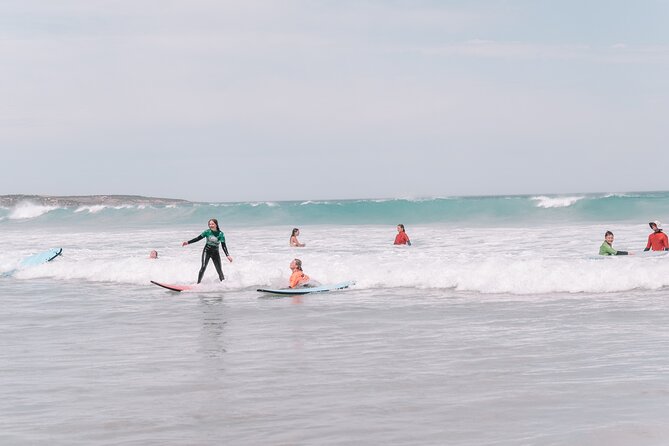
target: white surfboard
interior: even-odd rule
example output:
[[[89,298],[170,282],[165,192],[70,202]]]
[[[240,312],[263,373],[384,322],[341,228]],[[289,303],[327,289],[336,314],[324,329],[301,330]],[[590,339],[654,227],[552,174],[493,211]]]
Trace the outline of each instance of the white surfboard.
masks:
[[[305,286],[295,288],[273,289],[267,289],[265,288],[257,289],[258,292],[268,293],[280,295],[298,295],[325,292],[344,289],[356,284],[354,281],[347,281],[334,284],[322,285],[313,287]]]

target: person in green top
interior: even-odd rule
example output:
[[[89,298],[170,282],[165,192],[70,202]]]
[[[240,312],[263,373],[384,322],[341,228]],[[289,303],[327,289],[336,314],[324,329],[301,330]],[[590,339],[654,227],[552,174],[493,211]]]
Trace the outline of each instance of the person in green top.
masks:
[[[201,282],[209,260],[212,259],[219,276],[220,281],[224,281],[224,276],[222,271],[220,255],[218,251],[219,243],[229,262],[234,261],[228,252],[224,235],[219,226],[217,219],[210,219],[208,222],[208,229],[203,232],[197,237],[182,243],[182,247],[206,238],[206,242],[202,254],[201,261],[202,259],[201,268],[198,275],[198,284]]]
[[[613,249],[612,245],[614,238],[614,234],[610,231],[606,231],[605,236],[605,240],[600,247],[599,255],[611,256],[612,255],[627,255],[630,254],[626,251],[617,250]]]

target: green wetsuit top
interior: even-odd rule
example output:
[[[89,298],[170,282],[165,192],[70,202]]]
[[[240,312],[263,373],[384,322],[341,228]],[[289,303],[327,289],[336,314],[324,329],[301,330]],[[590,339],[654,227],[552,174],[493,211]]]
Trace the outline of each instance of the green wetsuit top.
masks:
[[[219,244],[220,244],[227,257],[229,255],[226,246],[224,233],[221,231],[213,231],[210,229],[208,229],[203,232],[197,237],[193,239],[188,241],[188,245],[189,244],[196,242],[204,238],[206,239],[206,244],[205,248],[213,248],[217,249]]]
[[[623,251],[618,251],[614,249],[613,249],[611,245],[605,241],[604,241],[600,247],[599,254],[600,255],[607,255],[605,256],[614,255],[627,255],[628,253],[629,252]]]

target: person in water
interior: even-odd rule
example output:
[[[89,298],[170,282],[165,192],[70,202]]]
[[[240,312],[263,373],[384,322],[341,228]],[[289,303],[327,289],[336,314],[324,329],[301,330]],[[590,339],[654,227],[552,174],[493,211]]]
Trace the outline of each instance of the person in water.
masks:
[[[300,235],[300,232],[298,228],[293,228],[289,243],[291,247],[302,247],[307,246],[303,243],[300,243],[297,237],[298,236]]]
[[[234,261],[228,252],[224,235],[220,229],[217,219],[211,219],[207,222],[209,228],[193,239],[182,243],[182,247],[206,238],[206,242],[202,253],[201,268],[198,275],[198,285],[201,281],[209,261],[211,258],[219,276],[220,281],[224,281],[224,276],[222,271],[220,255],[218,251],[219,243],[229,262]]]
[[[155,250],[151,250],[149,256],[150,259],[157,259],[158,257],[158,252]]]
[[[649,227],[654,231],[649,235],[647,245],[643,251],[648,251],[651,249],[654,251],[669,251],[669,241],[667,236],[661,228],[661,223],[658,221],[654,221],[649,223]]]
[[[404,225],[403,224],[399,224],[398,223],[397,228],[398,233],[395,238],[394,245],[411,245],[411,242],[408,236],[405,231]]]
[[[290,268],[292,272],[291,276],[289,280],[289,288],[297,288],[295,287],[306,285],[310,280],[309,276],[304,273],[302,269],[302,260],[295,258],[290,264]]]
[[[599,255],[611,256],[609,255],[626,255],[631,254],[626,251],[617,250],[613,249],[612,245],[614,238],[614,234],[610,231],[606,231],[605,236],[605,240],[600,247]]]

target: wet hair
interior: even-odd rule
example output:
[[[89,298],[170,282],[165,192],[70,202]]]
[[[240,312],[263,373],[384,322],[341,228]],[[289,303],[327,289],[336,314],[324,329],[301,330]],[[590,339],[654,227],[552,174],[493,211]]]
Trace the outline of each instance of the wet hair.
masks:
[[[158,256],[158,252],[155,250],[151,250],[150,253],[150,258],[156,258],[157,260]]]
[[[299,230],[299,228],[293,228],[292,230],[291,237],[294,236],[296,236],[296,234]]]
[[[216,230],[220,232],[220,229],[219,224],[217,219],[213,218],[212,218],[207,222],[212,222],[212,221],[214,222],[216,226]]]
[[[302,271],[302,261],[299,259],[295,258],[294,261],[298,270]]]
[[[399,224],[397,225],[400,229],[401,227],[402,232],[405,232],[405,228],[403,224]]]
[[[614,234],[610,231],[606,231],[605,236],[606,237],[610,235],[613,236]]]

